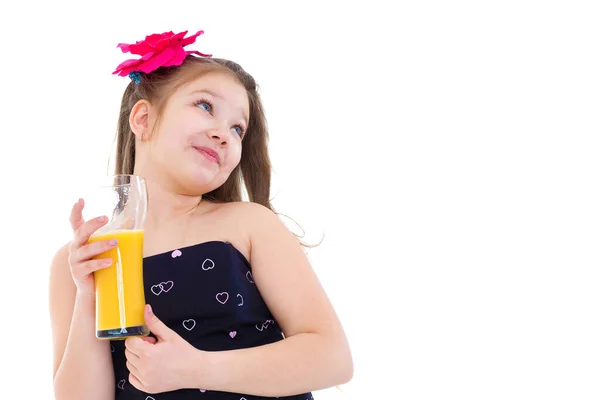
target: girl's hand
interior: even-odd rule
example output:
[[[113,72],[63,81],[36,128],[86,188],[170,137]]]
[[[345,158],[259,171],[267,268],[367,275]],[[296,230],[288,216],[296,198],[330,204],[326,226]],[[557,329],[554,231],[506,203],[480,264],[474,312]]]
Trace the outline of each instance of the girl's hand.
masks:
[[[164,324],[152,311],[150,306],[146,305],[144,312],[145,322],[150,331],[157,337],[158,341],[154,343],[147,338],[133,337],[125,339],[126,366],[130,372],[129,381],[134,387],[145,393],[154,394],[185,388],[194,388],[198,379],[199,371],[207,367],[198,357],[202,352],[194,347],[179,335]]]
[[[117,246],[116,241],[100,241],[92,243],[87,243],[92,234],[108,222],[108,218],[104,216],[85,222],[81,213],[84,207],[84,201],[80,199],[73,207],[70,218],[70,222],[74,233],[74,237],[69,248],[69,263],[73,279],[77,287],[78,294],[94,296],[95,292],[93,272],[100,269],[106,268],[112,265],[112,259],[106,259],[92,260],[93,257]]]

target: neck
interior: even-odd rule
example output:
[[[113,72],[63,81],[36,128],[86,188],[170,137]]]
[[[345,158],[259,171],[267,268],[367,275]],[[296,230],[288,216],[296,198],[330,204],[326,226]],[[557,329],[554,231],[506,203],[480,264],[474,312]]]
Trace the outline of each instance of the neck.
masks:
[[[146,219],[146,226],[155,227],[164,225],[174,221],[180,221],[191,215],[197,208],[202,199],[202,196],[192,196],[179,194],[173,189],[163,184],[159,181],[145,178],[148,196],[148,205]]]

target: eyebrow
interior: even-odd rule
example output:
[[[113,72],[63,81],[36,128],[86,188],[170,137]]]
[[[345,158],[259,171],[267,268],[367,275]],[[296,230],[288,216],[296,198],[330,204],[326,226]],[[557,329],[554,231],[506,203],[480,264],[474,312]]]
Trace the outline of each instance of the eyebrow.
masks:
[[[199,93],[207,93],[214,97],[218,98],[224,101],[225,101],[225,98],[221,95],[209,89],[204,89],[200,90],[196,90],[191,92],[190,95],[196,94]],[[249,118],[244,111],[241,111],[246,127],[249,123]]]

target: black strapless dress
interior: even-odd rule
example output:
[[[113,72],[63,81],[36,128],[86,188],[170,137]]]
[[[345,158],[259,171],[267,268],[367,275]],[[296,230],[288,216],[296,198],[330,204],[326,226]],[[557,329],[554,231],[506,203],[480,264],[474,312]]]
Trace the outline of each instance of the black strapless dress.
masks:
[[[283,340],[282,331],[263,300],[253,280],[250,263],[232,244],[220,241],[209,241],[144,258],[144,281],[146,302],[151,305],[154,313],[170,328],[195,347],[202,350],[217,351],[254,347]],[[243,400],[268,399],[260,396],[195,389],[185,389],[157,394],[149,394],[139,391],[129,383],[126,364],[124,340],[111,341],[112,360],[114,368],[116,400]],[[308,400],[313,398],[311,392],[294,396],[280,397],[280,399]]]

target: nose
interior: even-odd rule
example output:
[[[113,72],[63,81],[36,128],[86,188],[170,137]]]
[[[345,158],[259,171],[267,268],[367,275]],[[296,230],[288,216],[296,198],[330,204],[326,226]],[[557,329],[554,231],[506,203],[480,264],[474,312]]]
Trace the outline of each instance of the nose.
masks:
[[[207,134],[211,140],[216,142],[222,146],[226,146],[228,142],[228,134],[225,123],[219,123],[214,125],[214,126],[207,130]]]

